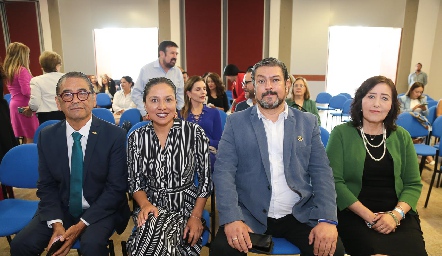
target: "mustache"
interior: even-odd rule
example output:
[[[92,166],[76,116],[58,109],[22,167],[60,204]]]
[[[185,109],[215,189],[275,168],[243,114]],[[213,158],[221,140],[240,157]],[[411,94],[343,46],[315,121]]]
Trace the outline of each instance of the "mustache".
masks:
[[[172,58],[171,61],[177,61],[177,59],[176,58]]]
[[[271,91],[267,91],[263,93],[262,96],[263,97],[270,95],[277,95],[277,92]]]

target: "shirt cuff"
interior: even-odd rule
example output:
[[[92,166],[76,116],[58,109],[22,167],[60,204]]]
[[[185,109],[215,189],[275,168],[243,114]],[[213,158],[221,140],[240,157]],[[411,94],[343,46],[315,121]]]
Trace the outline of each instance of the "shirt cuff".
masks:
[[[59,223],[63,224],[63,221],[60,219],[54,219],[56,220],[47,221],[47,224],[49,228],[52,228],[52,224],[57,223]]]
[[[79,219],[87,226],[91,225],[82,218]]]

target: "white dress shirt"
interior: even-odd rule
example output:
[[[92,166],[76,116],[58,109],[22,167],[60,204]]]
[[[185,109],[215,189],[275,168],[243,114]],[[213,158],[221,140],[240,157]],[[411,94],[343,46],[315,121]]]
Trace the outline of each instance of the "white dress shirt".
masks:
[[[184,82],[182,73],[180,69],[175,66],[170,69],[166,72],[164,71],[159,62],[159,59],[146,65],[141,68],[138,78],[133,88],[132,97],[133,102],[135,103],[141,114],[143,117],[147,114],[144,106],[143,99],[143,94],[145,86],[149,80],[149,79],[159,77],[165,77],[171,80],[174,84],[176,88],[177,109],[180,110],[184,105]]]
[[[56,94],[56,86],[58,81],[64,73],[57,72],[50,72],[33,78],[30,80],[31,94],[29,102],[29,106],[32,111],[36,111],[38,113],[42,112],[46,112],[59,111],[55,100]]]
[[[114,112],[117,112],[121,110],[126,110],[132,108],[136,108],[136,106],[134,102],[132,100],[132,91],[128,94],[126,96],[123,90],[120,90],[115,93],[113,101],[112,108]]]
[[[91,125],[92,119],[91,117],[90,119],[81,129],[76,132],[78,132],[82,135],[81,140],[80,138],[83,154],[83,159],[84,161],[85,152],[87,144],[87,141]],[[70,125],[66,120],[66,130],[67,144],[69,163],[69,168],[71,168],[71,164],[72,148],[74,141],[73,136],[72,138],[72,133],[76,131]],[[87,210],[90,206],[89,204],[84,197],[83,191],[82,194],[82,208]],[[55,219],[57,220],[48,221],[47,223],[50,228],[51,228],[53,223],[59,222],[64,223],[59,219]],[[88,227],[89,223],[87,222],[82,218],[80,218]]]
[[[277,121],[273,122],[265,117],[260,111],[258,107],[257,109],[258,117],[262,120],[266,133],[270,166],[272,195],[271,196],[270,205],[268,213],[268,217],[278,219],[290,214],[292,214],[292,208],[300,199],[298,194],[290,189],[287,183],[284,171],[283,151],[284,129],[284,122],[288,114],[288,106],[284,101],[284,111],[279,116]]]

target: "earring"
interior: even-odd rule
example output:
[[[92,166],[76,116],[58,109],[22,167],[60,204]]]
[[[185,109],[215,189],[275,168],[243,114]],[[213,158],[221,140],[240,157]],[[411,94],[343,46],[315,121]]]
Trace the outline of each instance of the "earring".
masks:
[[[148,120],[149,122],[150,118],[149,114],[146,114],[146,120]]]
[[[176,113],[175,111],[174,119],[177,119],[178,117],[177,111]]]

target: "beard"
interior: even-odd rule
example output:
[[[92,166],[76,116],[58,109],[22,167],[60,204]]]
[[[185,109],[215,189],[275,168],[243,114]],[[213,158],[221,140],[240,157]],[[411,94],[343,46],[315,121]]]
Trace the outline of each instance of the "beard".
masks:
[[[166,67],[171,68],[175,66],[176,62],[176,58],[173,58],[169,61],[171,62],[165,63],[165,65]]]
[[[272,91],[268,91],[264,93],[263,93],[261,99],[257,100],[258,104],[264,109],[274,109],[280,106],[284,101],[284,99],[280,99],[277,94],[276,92]],[[270,103],[264,100],[264,97],[269,95],[276,95],[277,97],[277,99],[272,103]]]

